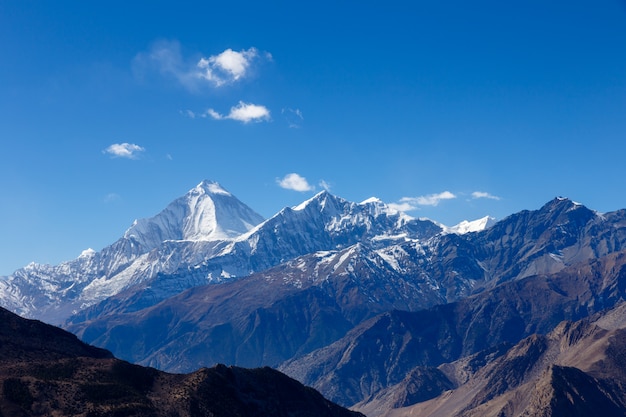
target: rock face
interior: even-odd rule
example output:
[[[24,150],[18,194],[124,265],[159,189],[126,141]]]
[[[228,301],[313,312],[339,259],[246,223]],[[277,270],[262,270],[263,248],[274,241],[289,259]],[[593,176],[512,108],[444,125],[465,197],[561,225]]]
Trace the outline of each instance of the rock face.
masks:
[[[577,322],[563,322],[546,335],[534,335],[524,339],[496,359],[475,370],[470,376],[462,381],[457,380],[457,387],[431,400],[405,408],[387,409],[381,413],[380,398],[357,406],[369,416],[381,415],[396,416],[461,416],[465,417],[480,416],[528,417],[533,416],[586,416],[591,415],[622,416],[626,414],[626,396],[624,388],[626,383],[626,303]],[[464,360],[438,368],[454,380],[454,373],[465,365]]]
[[[69,333],[40,322],[25,320],[0,308],[0,415],[11,416],[61,415],[66,416],[181,416],[225,416],[311,416],[344,417],[361,415],[342,408],[326,400],[317,392],[270,368],[248,369],[219,365],[210,369],[205,368],[188,375],[167,374],[151,368],[145,368],[115,359],[109,352],[86,345]]]

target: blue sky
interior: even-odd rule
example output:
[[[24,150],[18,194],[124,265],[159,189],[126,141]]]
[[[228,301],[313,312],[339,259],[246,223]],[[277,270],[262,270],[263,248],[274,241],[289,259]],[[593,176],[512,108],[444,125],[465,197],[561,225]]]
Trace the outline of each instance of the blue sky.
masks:
[[[416,217],[428,217],[449,225],[487,215],[501,218],[524,209],[536,209],[555,196],[566,196],[602,212],[626,207],[624,159],[626,139],[626,0],[576,1],[324,1],[308,2],[20,1],[0,2],[0,218],[0,276],[32,262],[55,263],[74,258],[89,246],[98,250],[118,239],[135,218],[150,217],[205,178],[217,181],[266,218],[286,206],[296,205],[323,189],[357,203],[374,195]]]

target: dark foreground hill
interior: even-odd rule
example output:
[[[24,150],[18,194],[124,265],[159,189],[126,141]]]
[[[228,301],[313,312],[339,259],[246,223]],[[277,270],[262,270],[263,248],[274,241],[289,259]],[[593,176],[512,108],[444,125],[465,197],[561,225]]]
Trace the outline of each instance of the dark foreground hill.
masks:
[[[86,345],[69,333],[37,321],[24,319],[0,308],[0,416],[79,416],[83,417],[114,416],[188,417],[197,416],[310,416],[347,417],[361,415],[342,408],[325,399],[316,391],[270,368],[247,369],[220,365],[213,368],[204,368],[189,374],[169,374],[116,359],[107,351]]]

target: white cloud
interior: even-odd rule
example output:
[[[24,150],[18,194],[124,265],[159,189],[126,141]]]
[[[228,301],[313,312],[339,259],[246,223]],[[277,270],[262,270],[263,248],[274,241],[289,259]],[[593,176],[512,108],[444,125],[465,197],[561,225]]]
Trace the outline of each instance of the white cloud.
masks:
[[[421,206],[437,206],[442,200],[455,199],[456,195],[448,191],[445,191],[440,193],[423,196],[413,197],[404,197],[400,199],[398,203],[392,203],[388,205],[396,210],[403,211],[408,211],[417,210]]]
[[[305,178],[296,173],[290,173],[281,179],[277,179],[277,183],[282,188],[301,192],[310,191],[315,188],[309,184]]]
[[[114,157],[126,158],[131,159],[136,159],[139,153],[145,151],[145,148],[135,144],[125,143],[118,144],[112,144],[102,152],[112,155]]]
[[[216,120],[229,119],[240,121],[244,123],[248,123],[252,121],[260,122],[261,121],[270,119],[270,111],[265,106],[248,103],[241,101],[237,105],[232,107],[228,115],[223,115],[212,109],[207,110],[206,114]]]
[[[172,77],[189,90],[194,91],[206,84],[216,87],[234,83],[248,76],[251,71],[253,62],[259,59],[271,60],[271,54],[267,53],[261,54],[254,47],[237,52],[229,48],[218,54],[207,57],[193,58],[185,58],[181,50],[181,44],[177,41],[161,40],[153,44],[148,51],[137,54],[133,61],[133,71],[137,77],[143,78],[151,72],[156,71],[163,75]]]
[[[257,49],[253,47],[247,50],[243,50],[239,52],[234,51],[230,48],[217,55],[214,55],[207,58],[202,58],[198,61],[197,66],[200,70],[200,77],[212,82],[217,86],[221,86],[225,84],[234,82],[244,77],[253,60],[259,56]]]
[[[454,194],[448,191],[444,191],[444,192],[436,194],[432,194],[425,196],[416,197],[415,199],[416,203],[420,205],[431,206],[437,206],[442,200],[455,199],[456,197]]]
[[[301,122],[304,120],[302,112],[298,109],[284,108],[281,111],[290,128],[298,128],[301,126]]]
[[[214,110],[214,109],[211,108],[206,111],[206,114],[214,119],[219,120],[224,119],[224,116],[223,116]]]
[[[496,200],[500,200],[501,198],[497,196],[491,195],[491,194],[487,192],[482,192],[476,191],[471,194],[473,200],[474,199],[479,199],[483,198]]]

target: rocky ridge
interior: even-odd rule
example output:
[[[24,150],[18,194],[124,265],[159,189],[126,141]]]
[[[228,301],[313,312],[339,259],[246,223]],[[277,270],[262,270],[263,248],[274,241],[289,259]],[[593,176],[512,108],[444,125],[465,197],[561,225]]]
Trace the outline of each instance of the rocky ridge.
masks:
[[[151,368],[145,368],[116,359],[108,352],[85,344],[69,333],[37,321],[23,319],[0,308],[0,415],[13,416],[35,416],[48,415],[92,417],[134,416],[159,417],[242,416],[310,416],[345,417],[362,415],[342,408],[326,400],[317,392],[270,368],[246,369],[221,365],[211,368],[204,368],[190,374],[167,374]]]

